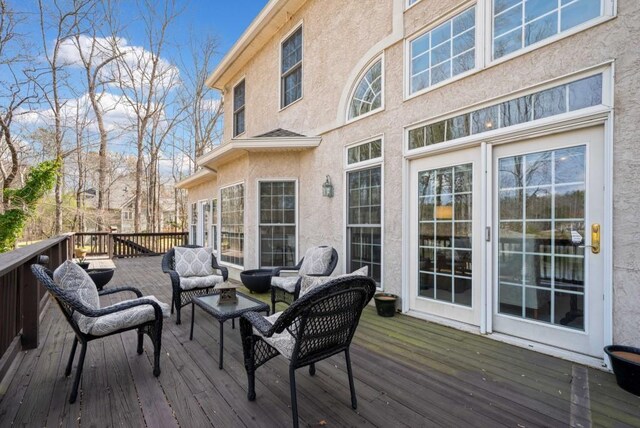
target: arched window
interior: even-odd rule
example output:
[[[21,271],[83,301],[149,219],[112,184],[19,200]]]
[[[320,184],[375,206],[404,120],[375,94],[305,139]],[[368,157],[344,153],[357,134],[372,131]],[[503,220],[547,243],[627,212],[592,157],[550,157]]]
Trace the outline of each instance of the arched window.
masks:
[[[382,58],[374,63],[364,74],[358,83],[352,96],[349,106],[348,119],[352,119],[375,110],[382,106]]]

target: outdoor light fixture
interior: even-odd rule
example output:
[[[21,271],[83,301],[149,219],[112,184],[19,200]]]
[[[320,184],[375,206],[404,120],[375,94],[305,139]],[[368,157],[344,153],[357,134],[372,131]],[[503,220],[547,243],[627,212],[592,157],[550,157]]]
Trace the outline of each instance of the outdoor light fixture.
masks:
[[[332,198],[334,194],[334,189],[330,179],[330,175],[326,175],[326,179],[323,185],[322,186],[323,192],[323,196],[326,197]]]

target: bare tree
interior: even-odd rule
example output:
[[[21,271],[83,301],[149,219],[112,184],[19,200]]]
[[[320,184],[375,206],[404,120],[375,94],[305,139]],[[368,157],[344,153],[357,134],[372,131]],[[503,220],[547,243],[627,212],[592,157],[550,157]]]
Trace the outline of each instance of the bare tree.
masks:
[[[2,179],[2,191],[0,195],[3,210],[5,209],[3,196],[6,189],[10,188],[14,181],[20,174],[20,148],[13,132],[14,119],[25,111],[24,106],[36,98],[34,87],[24,73],[27,66],[29,57],[24,53],[23,36],[17,32],[17,27],[22,20],[16,12],[10,8],[5,0],[0,0],[0,67],[5,78],[0,81],[0,144],[8,153],[9,165],[5,166],[4,162],[0,161],[0,172]]]
[[[46,102],[52,113],[54,124],[54,145],[56,158],[61,161],[65,155],[63,145],[63,108],[65,104],[60,92],[65,79],[64,66],[60,60],[60,50],[63,42],[77,33],[79,28],[78,23],[82,21],[94,6],[94,0],[49,0],[46,7],[42,0],[38,0],[39,20],[40,33],[45,65],[44,69],[32,74],[32,81],[39,87]],[[56,205],[55,214],[54,234],[59,234],[62,230],[63,221],[62,202],[64,184],[62,172],[57,177],[55,187],[55,201]],[[53,34],[53,45],[48,39],[49,34]]]
[[[171,64],[164,60],[162,56],[166,48],[168,30],[179,14],[175,0],[165,0],[161,2],[153,2],[149,0],[141,0],[144,10],[140,17],[145,29],[146,42],[143,49],[118,45],[117,76],[115,80],[119,86],[128,106],[134,111],[135,117],[134,129],[136,138],[136,149],[137,153],[134,213],[134,230],[139,233],[142,210],[144,166],[145,141],[150,138],[154,138],[154,120],[157,125],[161,119],[157,117],[165,113],[167,94],[174,89],[177,82],[177,69]]]
[[[184,152],[191,159],[195,169],[195,159],[212,149],[219,141],[221,136],[222,101],[217,92],[206,85],[207,78],[212,69],[218,46],[216,39],[212,37],[207,37],[204,42],[192,41],[189,59],[191,63],[184,66],[184,87],[181,100],[187,114],[189,130],[193,143],[193,152]]]

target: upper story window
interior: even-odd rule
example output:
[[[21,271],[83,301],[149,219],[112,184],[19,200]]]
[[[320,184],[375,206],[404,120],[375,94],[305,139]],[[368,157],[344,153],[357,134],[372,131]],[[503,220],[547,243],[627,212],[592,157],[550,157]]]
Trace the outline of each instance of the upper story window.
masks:
[[[418,2],[420,0],[407,0],[407,7],[408,7]]]
[[[383,72],[382,67],[382,59],[379,59],[367,70],[358,83],[351,99],[348,115],[348,119],[353,119],[357,117],[376,110],[382,108],[382,103],[383,81],[382,76]]]
[[[493,58],[497,59],[565,31],[602,15],[602,0],[494,0],[493,9]]]
[[[234,87],[233,92],[233,136],[235,137],[245,132],[245,80],[242,80],[239,84]]]
[[[447,80],[455,76],[475,68],[475,6],[410,41],[410,94],[412,94]]]
[[[303,41],[302,36],[302,27],[300,27],[282,43],[281,50],[281,109],[294,102],[302,97],[302,66],[303,50],[302,45]]]

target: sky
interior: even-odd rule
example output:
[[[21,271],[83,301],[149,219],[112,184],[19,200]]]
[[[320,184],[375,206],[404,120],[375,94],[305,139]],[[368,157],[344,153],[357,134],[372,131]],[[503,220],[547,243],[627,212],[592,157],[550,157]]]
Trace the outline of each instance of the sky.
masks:
[[[211,68],[208,72],[211,73],[217,64],[229,50],[267,3],[269,0],[176,0],[177,6],[181,11],[175,22],[168,30],[167,41],[161,57],[181,69],[177,72],[182,76],[188,63],[190,44],[191,40],[203,40],[212,35],[218,43],[218,51]],[[125,45],[136,49],[145,50],[145,26],[140,24],[140,9],[135,0],[117,0],[112,3],[116,5],[120,23],[127,25],[123,35],[126,39]],[[70,101],[65,104],[69,111],[66,115],[73,118],[80,105],[85,106],[88,102],[87,95],[79,92],[84,88],[83,84],[73,85],[73,79],[84,79],[80,73],[78,53],[70,40],[69,44],[61,55],[70,64],[76,65],[66,68],[72,79],[68,89],[63,89],[62,97]],[[9,0],[9,4],[26,18],[21,23],[20,31],[33,46],[41,46],[38,22],[38,9],[37,2],[33,0]],[[102,103],[105,110],[105,121],[114,127],[130,123],[131,109],[126,107],[117,94],[115,88],[106,87]],[[27,109],[32,113],[22,115],[20,119],[24,126],[25,132],[29,132],[36,127],[45,126],[52,121],[50,111],[46,105],[34,105]],[[127,151],[131,146],[129,137],[116,137],[112,144],[112,149]],[[52,44],[55,39],[54,33],[48,35],[47,43]],[[45,7],[53,7],[53,0],[44,0]],[[0,69],[0,78],[6,73],[5,69]],[[65,0],[60,3],[65,4]]]

